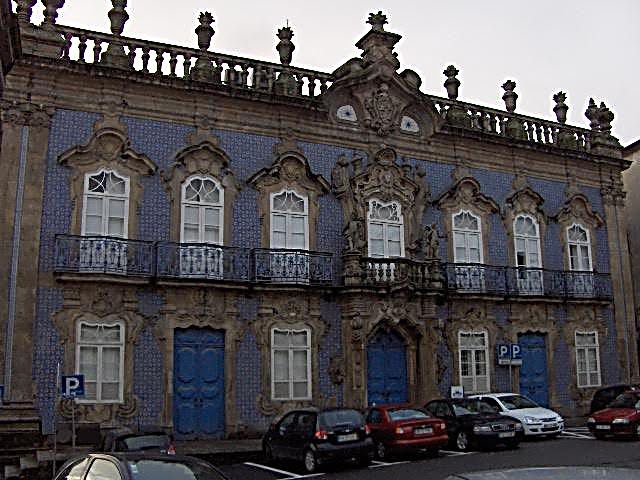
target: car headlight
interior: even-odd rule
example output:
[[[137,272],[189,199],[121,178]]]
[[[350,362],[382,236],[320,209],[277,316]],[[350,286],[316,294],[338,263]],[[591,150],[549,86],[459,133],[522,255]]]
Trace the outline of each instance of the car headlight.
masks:
[[[533,417],[525,416],[524,418],[524,422],[527,424],[533,424],[542,423],[537,418]]]
[[[558,416],[556,420],[558,423],[562,423],[564,421],[562,417],[560,416]]]
[[[631,421],[627,418],[615,418],[612,423],[615,424],[629,424],[630,422]]]
[[[492,431],[490,426],[485,426],[477,425],[473,427],[473,431],[476,433],[483,432],[490,432]]]
[[[587,421],[588,424],[592,423],[596,423],[596,421],[593,417],[589,417]]]

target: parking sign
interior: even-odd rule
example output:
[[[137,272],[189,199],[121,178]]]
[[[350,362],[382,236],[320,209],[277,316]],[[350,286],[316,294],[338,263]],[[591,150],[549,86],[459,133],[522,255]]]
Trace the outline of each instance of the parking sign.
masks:
[[[511,365],[522,365],[522,361],[521,346],[518,344],[511,344],[511,349],[510,353]]]
[[[61,389],[61,395],[69,397],[82,397],[85,395],[84,386],[84,375],[70,375],[68,376],[62,376]]]
[[[497,346],[498,362],[499,365],[509,365],[511,360],[511,349],[509,344],[500,344]]]

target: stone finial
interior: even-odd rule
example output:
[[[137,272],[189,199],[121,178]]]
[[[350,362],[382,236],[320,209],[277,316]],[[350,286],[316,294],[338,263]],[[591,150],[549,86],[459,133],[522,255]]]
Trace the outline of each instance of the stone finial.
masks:
[[[388,23],[387,17],[380,11],[376,14],[370,12],[368,19],[366,23],[370,24],[372,26],[372,30],[381,32],[384,31],[384,25]]]
[[[31,16],[33,7],[37,2],[37,0],[16,0],[17,5],[16,12],[17,17],[19,23],[23,25],[30,23]]]
[[[564,102],[567,98],[565,92],[560,91],[554,95],[553,99],[556,103],[553,110],[557,117],[557,121],[562,124],[566,123],[568,107]]]
[[[597,117],[599,128],[602,133],[606,135],[610,135],[611,131],[611,123],[615,117],[612,111],[606,106],[604,102],[601,102],[600,106],[597,112]]]
[[[294,35],[292,29],[287,25],[287,26],[279,29],[277,35],[280,40],[276,47],[279,54],[281,63],[286,66],[290,65],[292,58],[292,54],[295,49],[295,46],[291,40]]]
[[[590,122],[590,128],[595,131],[598,127],[598,108],[593,98],[590,98],[588,106],[585,112],[585,115]]]
[[[453,100],[457,99],[458,95],[458,90],[461,83],[456,77],[459,72],[453,65],[449,65],[443,72],[443,73],[447,78],[444,83],[444,87],[447,89],[448,98]]]
[[[215,21],[211,13],[209,12],[200,12],[199,19],[200,25],[194,30],[197,35],[199,48],[204,51],[208,50],[210,46],[211,40],[216,31],[211,26]]]
[[[43,28],[47,30],[54,30],[54,26],[58,15],[57,10],[64,6],[65,0],[42,0],[43,5],[45,6],[44,15],[44,19],[42,25]]]
[[[507,80],[502,86],[505,92],[502,98],[505,102],[506,110],[511,113],[515,111],[516,107],[516,102],[518,95],[514,90],[516,86],[515,82],[511,80]]]
[[[108,12],[108,16],[110,20],[111,24],[111,30],[112,34],[117,35],[121,35],[124,29],[125,24],[129,18],[129,16],[125,9],[127,5],[127,0],[111,0],[113,8]]]

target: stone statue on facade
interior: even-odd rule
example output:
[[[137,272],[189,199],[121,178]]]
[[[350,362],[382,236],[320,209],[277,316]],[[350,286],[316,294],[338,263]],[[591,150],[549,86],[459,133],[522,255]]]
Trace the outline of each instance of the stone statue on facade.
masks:
[[[424,255],[426,259],[438,258],[439,254],[439,238],[436,223],[432,223],[431,225],[427,225],[423,227],[422,245]]]
[[[344,235],[347,241],[348,252],[361,252],[365,244],[364,225],[356,210],[354,210],[344,230]]]

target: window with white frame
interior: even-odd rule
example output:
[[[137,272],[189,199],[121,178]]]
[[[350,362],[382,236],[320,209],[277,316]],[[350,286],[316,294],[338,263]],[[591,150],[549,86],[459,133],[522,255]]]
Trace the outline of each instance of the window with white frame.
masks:
[[[310,329],[295,330],[291,329],[276,329],[271,331],[271,364],[272,398],[276,400],[300,400],[311,399],[311,333]]]
[[[83,202],[82,235],[93,236],[110,236],[127,238],[128,231],[129,189],[129,179],[111,170],[101,170],[96,173],[90,173],[85,175]]]
[[[465,393],[484,393],[490,390],[488,358],[488,337],[487,332],[471,332],[459,331],[459,354],[460,376],[460,383],[463,387]]]
[[[308,219],[308,197],[305,195],[300,195],[296,192],[292,190],[282,190],[284,191],[272,194],[270,200],[271,204],[270,233],[270,244],[271,248],[295,249],[308,250],[309,246]]]
[[[85,387],[85,397],[81,400],[93,403],[115,403],[123,401],[125,328],[123,322],[105,323],[95,323],[83,321],[79,321],[77,325],[76,360],[76,373],[84,375]]]
[[[385,203],[375,199],[369,200],[368,223],[368,249],[370,257],[379,258],[383,258],[404,257],[404,233],[403,218],[400,205],[396,202]]]
[[[588,230],[581,225],[577,224],[574,224],[567,229],[568,251],[570,271],[592,271],[591,247],[589,234]]]
[[[539,230],[539,226],[537,220],[531,215],[518,215],[514,221],[514,240],[516,265],[519,269],[517,273],[518,289],[521,294],[543,294],[543,276],[542,269]]]
[[[181,241],[185,243],[200,243],[223,244],[223,225],[224,191],[218,182],[210,177],[200,176],[193,176],[186,180],[182,187],[182,208]]]
[[[454,251],[454,262],[459,263],[483,263],[481,224],[480,218],[469,211],[462,210],[452,216]]]
[[[575,333],[576,357],[577,383],[578,387],[596,387],[601,385],[600,365],[599,354],[598,333],[594,331],[589,332],[577,331]]]

